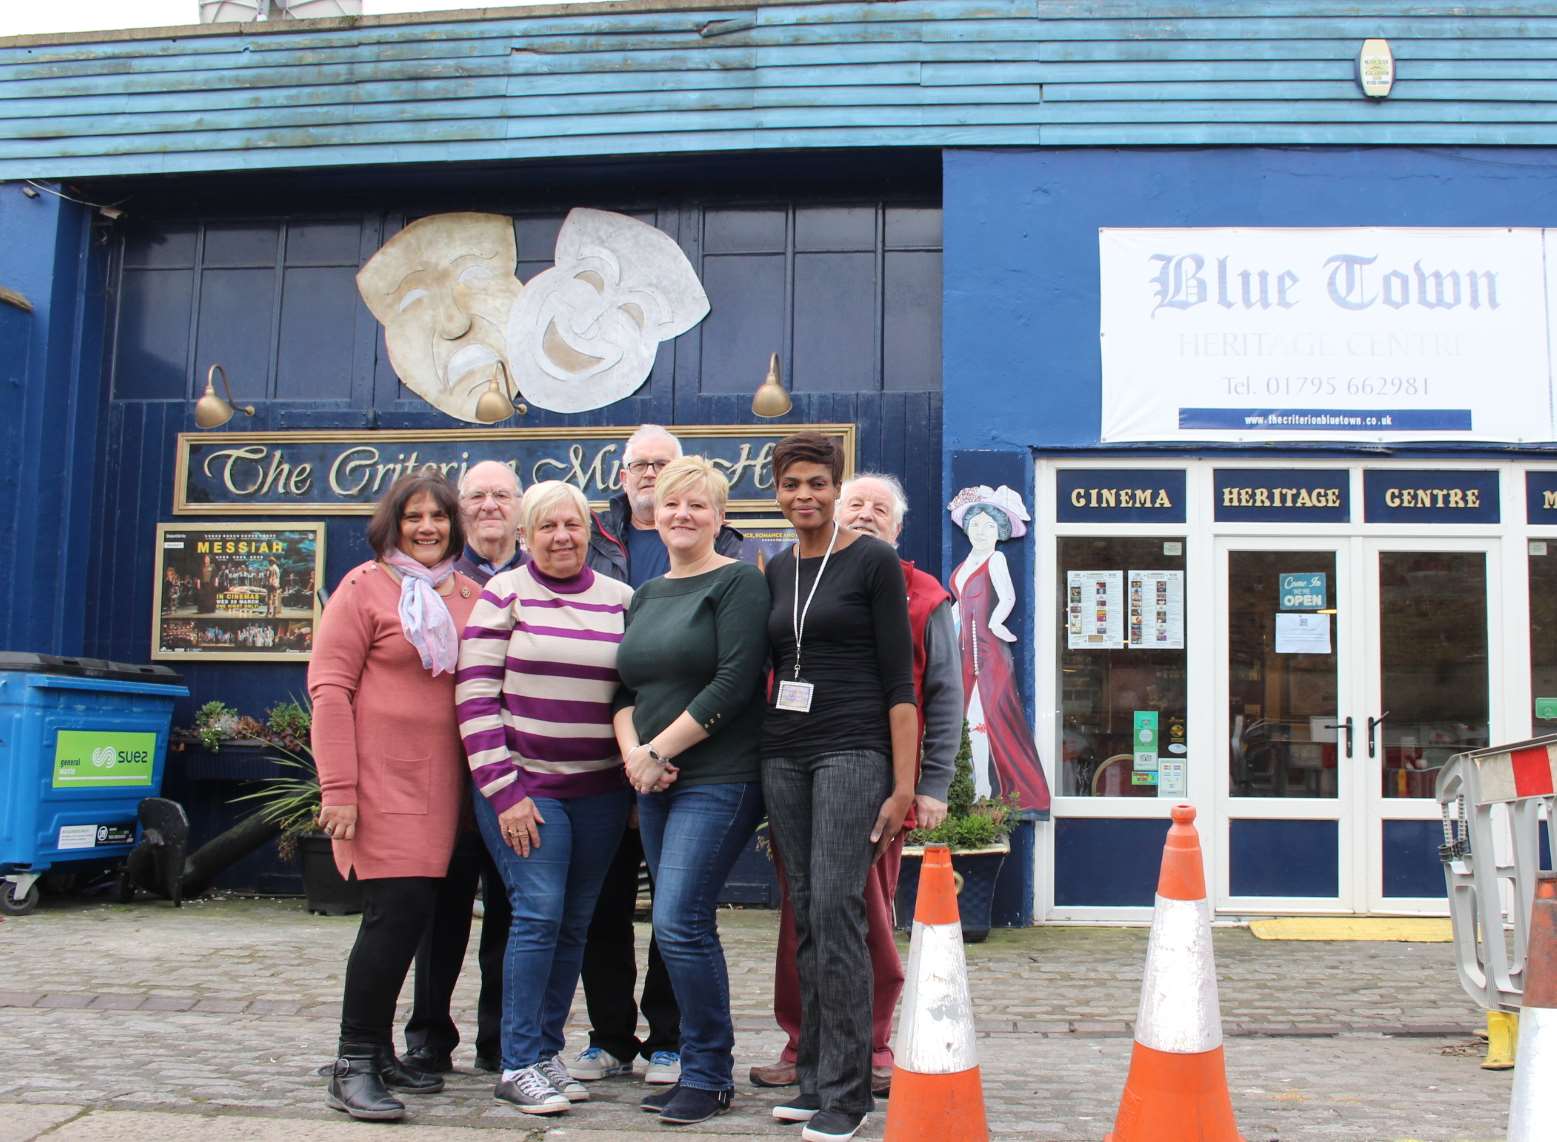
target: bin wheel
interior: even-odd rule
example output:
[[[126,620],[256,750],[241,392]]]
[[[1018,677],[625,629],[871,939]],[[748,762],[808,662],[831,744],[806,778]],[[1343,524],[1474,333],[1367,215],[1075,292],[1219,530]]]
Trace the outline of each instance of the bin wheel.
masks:
[[[17,885],[11,881],[0,882],[0,912],[8,916],[22,916],[31,913],[38,905],[41,895],[37,882],[32,883],[25,893],[19,896],[16,894]]]

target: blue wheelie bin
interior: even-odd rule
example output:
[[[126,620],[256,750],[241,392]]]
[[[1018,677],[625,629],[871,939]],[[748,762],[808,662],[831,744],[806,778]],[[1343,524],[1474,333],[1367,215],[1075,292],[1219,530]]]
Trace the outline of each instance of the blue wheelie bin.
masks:
[[[38,877],[57,863],[86,860],[101,861],[127,857],[135,843],[139,802],[160,793],[174,701],[189,692],[178,675],[167,667],[0,651],[0,878],[0,912],[17,916],[33,910],[39,898]]]

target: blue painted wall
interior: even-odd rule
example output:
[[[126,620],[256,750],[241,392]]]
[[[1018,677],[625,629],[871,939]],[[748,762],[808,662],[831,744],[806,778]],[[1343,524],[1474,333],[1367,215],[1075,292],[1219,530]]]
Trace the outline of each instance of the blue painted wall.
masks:
[[[155,525],[171,519],[176,434],[194,430],[193,403],[212,361],[224,363],[240,403],[254,402],[257,416],[233,420],[228,429],[467,428],[401,388],[387,358],[380,329],[356,293],[355,271],[405,220],[445,210],[489,210],[515,217],[521,280],[547,267],[566,208],[586,204],[633,214],[676,238],[702,277],[713,309],[701,326],[661,348],[649,381],[634,395],[609,407],[571,416],[535,410],[513,424],[546,427],[757,423],[749,404],[772,351],[780,351],[796,410],[773,424],[855,423],[860,466],[901,474],[913,505],[902,545],[905,557],[938,574],[941,409],[939,168],[934,159],[872,157],[776,165],[706,162],[693,166],[414,172],[380,171],[371,178],[176,180],[150,191],[142,181],[92,187],[105,200],[128,200],[112,241],[113,347],[108,360],[106,414],[97,458],[99,487],[87,564],[88,649],[105,657],[144,660],[149,653]],[[219,697],[254,715],[305,688],[303,665],[180,662],[192,691],[177,720],[203,701]],[[363,539],[364,516],[327,516],[327,585],[370,554]],[[218,515],[185,518],[190,523],[221,521]]]
[[[94,554],[90,543],[97,505],[97,431],[102,402],[102,373],[105,249],[94,237],[93,212],[42,189],[29,198],[18,183],[0,188],[0,283],[27,298],[31,312],[0,303],[0,382],[4,387],[5,427],[0,429],[0,500],[5,506],[6,542],[0,545],[0,648],[82,654],[91,617],[82,597]],[[124,553],[102,552],[101,558],[122,558]]]
[[[1325,226],[1557,226],[1557,148],[1249,148],[1155,149],[952,150],[943,155],[946,447],[948,457],[962,450],[1087,448],[1098,446],[1100,403],[1098,227]]]

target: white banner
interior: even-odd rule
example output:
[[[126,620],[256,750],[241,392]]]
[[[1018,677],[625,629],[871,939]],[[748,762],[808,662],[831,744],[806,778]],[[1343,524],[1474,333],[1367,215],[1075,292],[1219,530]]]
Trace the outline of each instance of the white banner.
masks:
[[[1099,236],[1102,374],[1101,441],[1331,441],[1476,440],[1521,442],[1553,440],[1553,309],[1544,255],[1547,232],[1533,229],[1102,229]]]

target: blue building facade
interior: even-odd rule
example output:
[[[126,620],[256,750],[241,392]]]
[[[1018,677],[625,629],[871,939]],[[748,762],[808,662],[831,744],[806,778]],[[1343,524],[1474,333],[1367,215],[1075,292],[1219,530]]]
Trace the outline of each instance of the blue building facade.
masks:
[[[1526,505],[1551,460],[1547,445],[1103,443],[1100,228],[1546,228],[1556,150],[1542,100],[1557,71],[1547,47],[1557,22],[1537,5],[1459,4],[1405,18],[1343,4],[1237,3],[1208,16],[1179,4],[977,3],[713,3],[582,8],[1,41],[0,280],[32,309],[0,301],[0,341],[17,416],[3,428],[14,548],[3,555],[3,646],[144,660],[151,652],[156,525],[174,523],[179,446],[210,363],[222,362],[256,418],[217,431],[382,433],[463,428],[401,387],[352,280],[365,259],[414,218],[473,209],[514,217],[522,280],[546,268],[563,214],[581,204],[628,213],[670,234],[698,272],[712,305],[704,324],[661,348],[649,381],[630,398],[586,414],[533,413],[509,426],[628,431],[639,422],[765,430],[749,409],[770,352],[780,352],[796,409],[777,424],[854,424],[858,466],[901,474],[912,500],[904,554],[946,578],[969,550],[943,509],[959,487],[1010,485],[1033,513],[1028,536],[1002,545],[1016,590],[1013,662],[1055,803],[1051,820],[1023,827],[1001,901],[1004,921],[1138,917],[1150,902],[1170,792],[1152,770],[1117,764],[1142,723],[1178,736],[1181,794],[1197,804],[1223,913],[1441,911],[1429,772],[1447,749],[1539,731],[1531,702],[1546,683],[1544,520]],[[1177,584],[1183,645],[1175,652],[1078,654],[1064,633],[1071,575],[1109,571]],[[1369,732],[1391,696],[1430,706],[1433,694],[1388,664],[1422,643],[1430,615],[1390,625],[1435,573],[1483,602],[1458,628],[1444,686],[1479,678],[1483,705]],[[1494,520],[1381,524],[1363,511],[1365,487],[1425,471],[1489,476],[1501,494]],[[1326,574],[1331,653],[1305,661],[1240,651],[1269,626],[1263,575]],[[1346,491],[1346,517],[1219,518],[1218,488],[1294,471]],[[219,697],[251,713],[303,689],[301,664],[186,661],[194,704]],[[1066,508],[1071,493],[1125,487],[1172,489],[1165,517]],[[1363,99],[1353,75],[1362,40],[1388,37],[1399,73],[1388,100]],[[326,523],[327,583],[364,556],[360,516],[300,514]],[[238,522],[217,509],[186,522]]]

